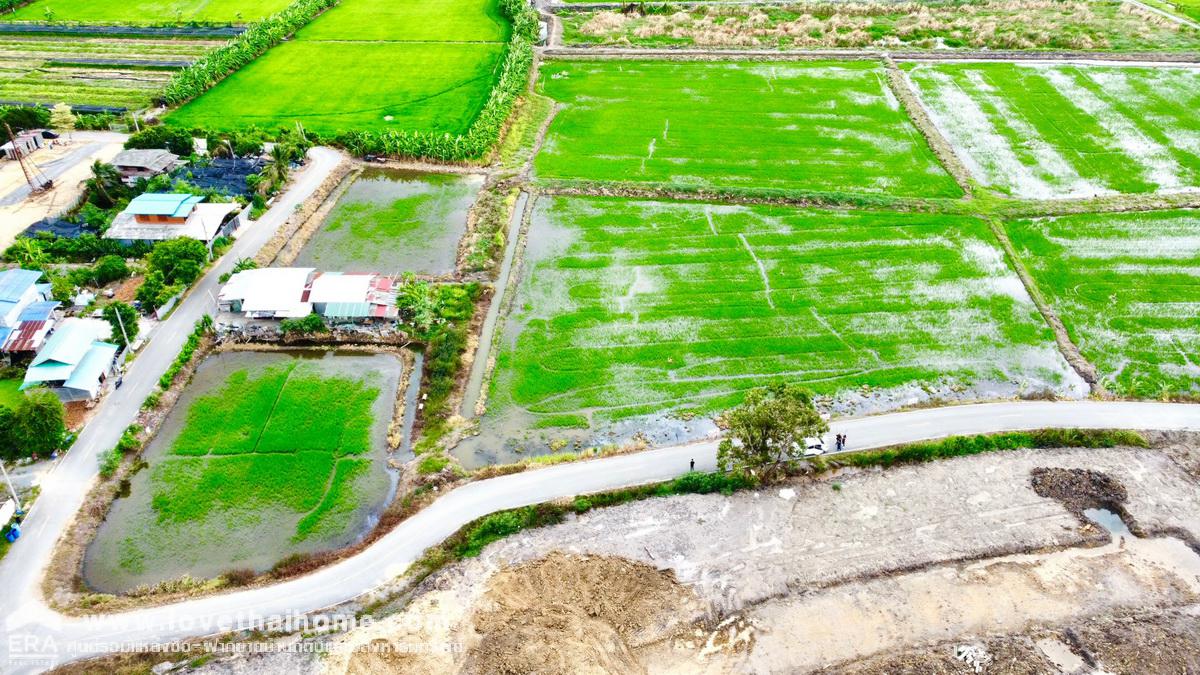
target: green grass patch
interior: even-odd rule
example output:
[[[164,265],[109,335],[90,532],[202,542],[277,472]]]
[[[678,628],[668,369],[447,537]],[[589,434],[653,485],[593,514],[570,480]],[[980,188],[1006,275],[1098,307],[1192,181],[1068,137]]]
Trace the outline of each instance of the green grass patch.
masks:
[[[23,378],[13,378],[0,380],[0,405],[11,409],[16,408],[19,403],[24,399],[24,393],[19,390],[19,388],[23,382]]]
[[[1200,187],[1200,147],[1195,143],[1196,111],[1200,106],[1200,69],[996,63],[962,63],[958,64],[909,64],[905,67],[931,116],[977,179],[1003,193],[1022,198],[1086,197],[1109,194],[1172,191]]]
[[[1197,211],[1085,215],[1017,221],[1007,227],[1015,248],[1085,357],[1096,366],[1111,389],[1121,394],[1140,397],[1200,396],[1200,216]]]
[[[50,20],[79,23],[148,25],[193,23],[225,23],[244,24],[265,17],[286,7],[290,0],[38,0],[18,9],[13,13],[5,16],[5,20],[45,22],[50,11]]]
[[[256,126],[269,129],[301,123],[307,130],[328,138],[348,131],[415,132],[458,135],[465,132],[479,115],[497,79],[510,29],[495,0],[440,0],[430,3],[397,3],[380,0],[344,0],[298,31],[292,39],[275,47],[167,117],[168,123],[193,128],[232,130]]]
[[[1025,449],[1062,448],[1079,448],[1148,447],[1148,441],[1135,431],[1095,429],[1044,429],[1027,432],[1010,432],[988,435],[956,436],[937,441],[915,443],[896,447],[813,458],[812,462],[820,470],[832,465],[866,467],[919,463],[989,452]]]
[[[1012,391],[1082,387],[1056,350],[1052,336],[983,221],[947,215],[825,211],[604,199],[542,198],[536,206],[525,268],[498,360],[489,400],[497,415],[515,410],[552,423],[577,425],[588,412],[601,421],[675,409],[708,413],[736,404],[745,390],[776,382],[800,383],[824,395],[855,389],[989,382]]]
[[[938,164],[928,145],[905,116],[885,81],[881,65],[875,62],[822,62],[788,63],[635,61],[553,61],[542,65],[537,89],[563,105],[534,164],[539,178],[649,183],[686,187],[730,187],[918,197],[959,197],[962,191]]]

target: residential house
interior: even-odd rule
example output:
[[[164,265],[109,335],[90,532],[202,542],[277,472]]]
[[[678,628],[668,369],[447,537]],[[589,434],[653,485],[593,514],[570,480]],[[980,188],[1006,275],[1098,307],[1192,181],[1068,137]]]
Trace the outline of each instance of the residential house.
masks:
[[[106,322],[95,319],[67,318],[54,331],[34,358],[25,375],[21,390],[41,385],[47,386],[65,402],[88,400],[98,396],[106,379],[114,372],[114,362],[119,352],[117,345],[103,341],[112,331]]]
[[[219,293],[218,304],[222,311],[244,314],[248,318],[266,319],[279,318],[298,318],[314,313],[336,321],[370,320],[375,319],[391,320],[397,317],[395,282],[393,278],[374,273],[317,272],[312,268],[266,268],[243,271],[233,275]]]
[[[145,193],[133,199],[123,212],[117,215],[103,236],[127,242],[142,241],[159,241],[183,237],[188,237],[208,243],[224,232],[241,207],[236,203],[205,203],[203,197],[189,194],[169,193]]]
[[[178,156],[164,149],[136,149],[123,151],[114,157],[110,164],[118,170],[124,183],[131,185],[135,184],[138,179],[147,179],[169,172],[182,165]]]
[[[43,146],[44,138],[42,129],[24,131],[17,134],[9,141],[0,146],[0,156],[10,160],[16,160],[18,155],[26,157]]]
[[[50,284],[39,283],[42,272],[20,269],[0,270],[0,351],[9,353],[37,351],[55,323],[55,312],[59,303],[50,300]]]

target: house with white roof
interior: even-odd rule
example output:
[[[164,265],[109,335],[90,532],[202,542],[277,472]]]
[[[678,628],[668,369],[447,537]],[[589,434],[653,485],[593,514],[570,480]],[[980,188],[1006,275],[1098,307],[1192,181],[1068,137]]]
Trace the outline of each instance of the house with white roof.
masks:
[[[134,185],[138,179],[148,179],[173,170],[182,164],[178,156],[164,149],[132,149],[120,152],[110,162],[120,173],[122,181],[128,185]]]
[[[159,241],[183,237],[188,237],[209,243],[222,233],[222,228],[234,218],[234,214],[242,208],[236,203],[204,203],[204,197],[179,193],[145,193],[133,199],[124,211],[116,216],[104,236],[126,242],[145,241]]]
[[[243,271],[233,275],[219,293],[218,304],[222,311],[244,314],[248,318],[300,318],[313,313],[335,320],[395,319],[398,315],[394,278],[374,273],[317,272],[312,268],[263,268]]]
[[[117,345],[103,341],[111,332],[111,328],[107,322],[95,319],[69,318],[64,320],[45,342],[27,370],[21,390],[43,385],[49,387],[65,402],[88,400],[98,396],[105,380],[114,372],[114,362],[119,352]]]
[[[46,335],[52,328],[55,320],[54,313],[59,303],[52,301],[50,284],[38,283],[42,276],[42,272],[20,269],[0,270],[0,350],[7,352],[36,351],[41,345]]]

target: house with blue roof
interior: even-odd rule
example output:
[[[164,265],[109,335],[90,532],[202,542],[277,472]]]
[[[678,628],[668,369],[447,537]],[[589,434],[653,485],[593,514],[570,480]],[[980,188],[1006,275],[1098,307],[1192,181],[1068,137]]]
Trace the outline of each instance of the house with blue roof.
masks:
[[[145,193],[133,199],[125,209],[116,216],[103,236],[129,243],[139,241],[152,242],[184,237],[189,237],[208,243],[225,231],[241,207],[236,203],[209,203],[201,196],[179,193]]]
[[[106,379],[115,371],[115,361],[120,350],[117,345],[102,341],[112,330],[106,322],[94,319],[69,318],[64,320],[50,336],[34,358],[27,370],[21,390],[37,386],[47,386],[65,402],[89,400],[98,396]]]
[[[0,327],[15,328],[19,322],[21,314],[30,304],[50,300],[50,284],[39,284],[43,272],[23,269],[0,270]]]

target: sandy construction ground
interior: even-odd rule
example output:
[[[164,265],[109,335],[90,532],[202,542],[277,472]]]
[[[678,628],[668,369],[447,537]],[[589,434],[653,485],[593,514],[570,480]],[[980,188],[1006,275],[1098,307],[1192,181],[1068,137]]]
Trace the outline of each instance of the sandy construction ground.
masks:
[[[1050,673],[1094,653],[1060,635],[1063,628],[1109,616],[1156,610],[1155,622],[1169,609],[1200,604],[1200,492],[1197,480],[1168,451],[1115,449],[1014,452],[804,481],[760,492],[656,499],[592,512],[556,527],[525,532],[492,545],[478,558],[448,568],[429,579],[404,611],[342,638],[332,656],[309,665],[338,673],[397,672],[542,672],[683,673],[804,672],[862,662],[865,672],[904,672],[899,661],[871,665],[862,660],[918,651],[911,659],[948,657],[947,663],[970,668],[953,656],[959,646],[994,672],[1018,672],[995,667],[1004,647],[1039,626],[1042,643],[1023,639]],[[1119,510],[1141,536],[1114,536],[1081,517],[1081,509],[1096,506]],[[1052,467],[1054,497],[1041,497],[1031,483],[1031,471]],[[1147,626],[1145,618],[1116,625]],[[997,640],[994,655],[982,638]],[[927,664],[909,672],[937,671]]]
[[[8,160],[0,161],[0,251],[8,247],[20,232],[36,221],[60,214],[74,205],[82,194],[82,184],[91,174],[91,167],[94,161],[108,161],[121,151],[126,135],[117,133],[80,131],[55,141],[54,147],[43,147],[27,158],[43,175],[53,181],[55,187],[42,193],[31,195],[29,186],[19,164]]]

